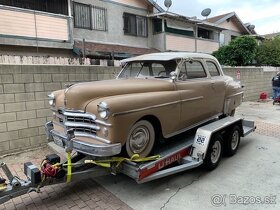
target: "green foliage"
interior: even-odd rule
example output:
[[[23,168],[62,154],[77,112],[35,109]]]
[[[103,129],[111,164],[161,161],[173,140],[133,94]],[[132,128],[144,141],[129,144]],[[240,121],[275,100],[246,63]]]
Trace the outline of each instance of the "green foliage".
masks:
[[[214,56],[218,59],[220,63],[224,65],[237,66],[243,66],[252,64],[252,62],[255,57],[256,52],[257,48],[257,43],[255,39],[255,38],[248,36],[240,36],[231,41],[228,45],[220,47],[218,51],[213,52],[213,56]]]
[[[266,40],[258,47],[256,55],[256,58],[258,65],[280,66],[280,36],[278,36],[271,40]]]

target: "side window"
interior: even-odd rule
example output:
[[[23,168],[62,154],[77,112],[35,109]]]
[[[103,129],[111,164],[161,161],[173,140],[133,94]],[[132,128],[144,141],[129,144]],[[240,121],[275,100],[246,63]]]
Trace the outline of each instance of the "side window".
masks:
[[[210,61],[205,62],[207,63],[207,65],[209,72],[212,77],[215,76],[219,76],[220,74],[220,73],[215,63],[214,63]]]
[[[184,80],[188,79],[201,78],[207,77],[207,75],[205,71],[201,62],[197,61],[188,61],[184,63],[181,69],[179,76],[179,80]]]

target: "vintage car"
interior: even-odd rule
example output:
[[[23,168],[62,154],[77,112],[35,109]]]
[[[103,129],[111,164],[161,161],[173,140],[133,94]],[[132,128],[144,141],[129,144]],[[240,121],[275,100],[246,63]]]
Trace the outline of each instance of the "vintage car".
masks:
[[[145,55],[123,60],[123,67],[116,79],[112,80],[87,82],[72,85],[65,89],[56,91],[49,95],[49,103],[53,112],[53,121],[46,124],[47,134],[57,144],[63,147],[67,146],[71,140],[73,149],[79,152],[98,157],[105,157],[117,155],[123,150],[130,156],[137,154],[144,157],[150,154],[155,144],[160,138],[166,139],[191,129],[215,118],[233,115],[236,108],[241,104],[243,93],[241,85],[230,77],[224,75],[219,63],[213,56],[207,54],[178,52],[165,52]],[[68,133],[71,129],[74,134],[70,140]]]

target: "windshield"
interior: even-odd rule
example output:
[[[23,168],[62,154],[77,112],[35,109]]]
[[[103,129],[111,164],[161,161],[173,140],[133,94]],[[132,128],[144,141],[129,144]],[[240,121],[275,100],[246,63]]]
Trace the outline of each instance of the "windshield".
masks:
[[[169,76],[171,72],[176,70],[176,68],[177,64],[175,60],[170,60],[172,61],[145,61],[131,62],[126,65],[120,74],[118,78],[145,78],[149,77],[160,78],[169,78]]]

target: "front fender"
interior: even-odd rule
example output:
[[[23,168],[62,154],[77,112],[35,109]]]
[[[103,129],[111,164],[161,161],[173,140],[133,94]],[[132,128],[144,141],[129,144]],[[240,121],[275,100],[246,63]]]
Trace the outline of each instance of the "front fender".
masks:
[[[120,142],[124,144],[127,138],[128,132],[135,122],[144,117],[150,115],[154,116],[159,119],[161,124],[162,130],[164,136],[170,133],[175,132],[179,125],[180,121],[180,108],[181,110],[180,95],[175,91],[164,91],[160,92],[154,92],[144,93],[130,94],[106,97],[97,99],[89,103],[86,108],[86,112],[94,113],[98,119],[100,118],[97,112],[97,106],[100,102],[105,101],[108,105],[110,114],[109,118],[106,122],[112,125],[109,129],[109,139],[113,142]]]

